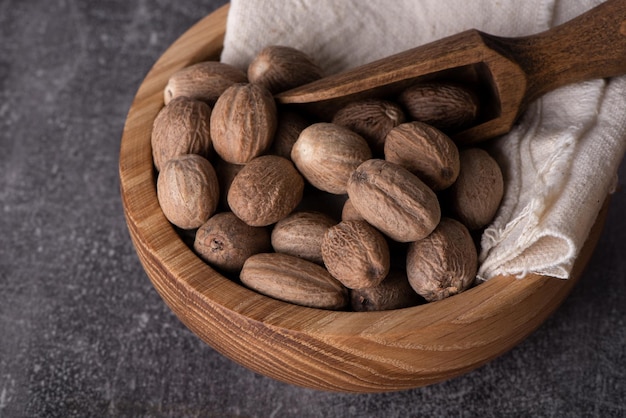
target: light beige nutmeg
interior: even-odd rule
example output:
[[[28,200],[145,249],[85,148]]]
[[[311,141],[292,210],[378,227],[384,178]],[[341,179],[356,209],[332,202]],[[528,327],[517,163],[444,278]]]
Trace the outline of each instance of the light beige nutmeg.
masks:
[[[221,158],[228,162],[236,164],[244,164],[266,152],[271,145],[277,124],[277,108],[272,95],[263,87],[253,84],[235,84],[224,91],[215,104],[211,115],[210,128],[214,149]]]
[[[229,189],[227,200],[231,209],[238,217],[251,226],[267,226],[277,222],[288,215],[295,209],[302,199],[304,188],[304,180],[290,161],[282,157],[271,155],[266,155],[254,159],[244,166],[234,178]]]
[[[480,107],[478,97],[469,89],[458,84],[442,82],[431,82],[418,84],[408,88],[401,93],[398,99],[407,111],[409,118],[429,124],[447,133],[453,133],[469,126],[477,119]]]
[[[179,155],[190,154],[197,154],[207,158],[211,156],[212,150],[212,144],[210,132],[210,126],[211,108],[206,103],[185,97],[180,97],[172,101],[160,110],[153,123],[153,128],[151,136],[151,143],[153,159],[156,169],[160,171],[168,160]]]
[[[335,194],[345,194],[348,180],[352,172],[364,161],[371,158],[371,151],[367,143],[362,137],[346,128],[335,124],[320,122],[311,125],[302,131],[292,149],[291,159],[302,174],[313,186],[323,191]]]
[[[157,195],[160,206],[167,219],[173,224],[182,229],[192,229],[197,228],[207,221],[215,213],[219,199],[219,185],[215,170],[209,161],[202,157],[194,154],[188,154],[171,159],[167,162],[159,174],[157,180]]]
[[[373,153],[382,157],[384,150],[385,139],[389,131],[405,121],[405,115],[400,105],[386,100],[376,99],[365,99],[350,103],[337,111],[333,117],[332,122],[345,127],[361,135],[368,143]]]
[[[284,218],[277,223],[272,230],[271,237],[272,248],[277,252],[293,255],[319,264],[323,264],[321,249],[321,244],[326,231],[337,222],[329,216],[323,213],[315,211],[297,211]]]
[[[448,136],[438,129],[422,122],[413,121],[401,124],[391,130],[387,135],[384,147],[385,160],[401,165],[417,176],[426,184],[434,190],[439,191],[447,188],[454,183],[459,173],[460,166],[459,153],[457,146]]]
[[[325,309],[339,310],[347,307],[349,300],[348,290],[325,269],[314,263],[291,255],[278,253],[262,253],[254,255],[247,259],[240,274],[240,280],[246,286],[260,293],[282,301],[304,306]]]
[[[193,246],[200,257],[214,267],[229,273],[239,272],[248,258],[255,254],[271,251],[270,233],[267,228],[249,226],[230,212],[222,212],[214,215],[197,230]]]
[[[441,210],[437,196],[433,191],[416,176],[400,165],[378,159],[372,159],[363,163],[352,173],[347,188],[349,199],[364,219],[392,239],[399,242],[411,242],[424,238],[433,231],[439,222],[441,215]]]
[[[178,97],[184,96],[195,99],[204,101],[211,105],[215,103],[218,98],[227,88],[236,83],[243,83],[247,82],[247,77],[244,72],[228,64],[215,61],[204,61],[184,68],[177,71],[170,77],[164,91],[164,103],[167,104],[172,100]]]
[[[271,45],[264,48],[257,54],[248,67],[247,75],[250,82],[262,85],[274,94],[314,81],[322,77],[323,73],[321,68],[304,52],[292,47],[279,45]]]
[[[453,219],[444,217],[433,233],[424,239],[411,243],[408,250],[406,267],[409,282],[414,290],[428,301],[440,300],[468,289],[474,282],[477,270],[477,250],[468,229],[461,223]]]
[[[452,208],[457,218],[471,230],[477,230],[489,224],[495,216],[499,208],[504,192],[504,182],[502,172],[496,160],[486,151],[480,148],[468,148],[460,152],[460,172],[456,182],[450,189],[450,199]]]
[[[327,230],[323,239],[321,248],[324,264],[330,273],[345,286],[351,289],[363,288],[376,286],[385,279],[390,269],[390,256],[388,244],[384,236],[366,221],[343,221]]]

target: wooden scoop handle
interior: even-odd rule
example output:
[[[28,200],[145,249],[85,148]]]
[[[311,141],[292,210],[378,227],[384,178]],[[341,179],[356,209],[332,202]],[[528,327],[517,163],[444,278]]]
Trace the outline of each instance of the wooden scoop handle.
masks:
[[[592,79],[616,76],[626,73],[626,0],[609,0],[584,14],[548,31],[530,36],[518,38],[505,38],[488,35],[484,37],[486,43],[492,43],[491,47],[496,50],[500,50],[503,55],[507,55],[520,66],[527,75],[528,84],[525,103],[527,103],[552,90],[565,85]]]

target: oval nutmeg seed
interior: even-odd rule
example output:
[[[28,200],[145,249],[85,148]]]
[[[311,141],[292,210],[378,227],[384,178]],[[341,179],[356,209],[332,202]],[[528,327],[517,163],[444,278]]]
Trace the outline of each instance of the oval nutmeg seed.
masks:
[[[248,79],[252,82],[263,86],[274,94],[314,81],[322,77],[323,73],[320,67],[305,53],[295,48],[286,46],[274,45],[266,47],[260,51],[248,66]]]
[[[289,160],[278,156],[266,155],[254,159],[244,166],[234,178],[228,192],[227,201],[231,209],[238,217],[251,226],[266,226],[277,222],[293,211],[302,199],[304,188],[304,180]]]
[[[171,158],[186,154],[197,154],[209,158],[212,152],[212,144],[210,132],[210,126],[211,108],[206,103],[196,100],[183,97],[175,99],[161,109],[154,121],[151,137],[151,143],[153,159],[156,169],[160,171],[167,161]]]
[[[358,220],[365,220],[354,206],[349,198],[343,204],[341,215],[341,221]]]
[[[295,111],[283,109],[279,111],[278,123],[272,144],[268,152],[268,153],[281,156],[288,159],[291,159],[291,151],[301,132],[310,125],[309,121],[303,116]]]
[[[377,99],[367,99],[350,103],[336,112],[331,122],[345,127],[355,132],[363,137],[367,142],[373,152],[378,155],[382,155],[384,151],[384,147],[385,139],[389,131],[405,121],[405,116],[401,107],[397,104],[389,101]]]
[[[345,194],[348,180],[352,172],[364,161],[371,158],[371,151],[367,143],[362,137],[346,128],[332,123],[315,123],[302,131],[292,149],[291,159],[305,178],[316,188],[334,194]]]
[[[365,220],[389,237],[398,242],[411,242],[424,238],[433,231],[439,222],[441,215],[441,210],[436,194],[416,176],[400,165],[377,159],[372,159],[361,164],[352,174],[348,183],[348,196],[352,203]]]
[[[211,265],[227,272],[239,272],[243,266],[246,259],[255,254],[271,251],[270,233],[266,228],[249,226],[230,212],[221,212],[213,216],[197,230],[194,242],[194,249],[200,257]]]
[[[293,255],[319,264],[323,264],[321,249],[321,245],[324,235],[329,228],[336,224],[335,220],[327,215],[320,212],[310,211],[299,211],[293,213],[279,221],[274,227],[271,234],[271,241],[273,249],[277,252]]]
[[[502,200],[504,191],[504,182],[502,172],[496,160],[486,151],[480,148],[471,148],[463,150],[460,154],[460,172],[456,182],[450,189],[451,206],[457,218],[471,230],[477,230],[489,224],[495,216]]]
[[[189,154],[170,159],[159,173],[157,181],[157,195],[160,206],[167,219],[173,224],[182,229],[191,229],[198,228],[214,214],[219,200],[219,185],[215,170],[209,161],[199,155]]]
[[[469,231],[462,223],[450,218],[442,218],[438,227],[425,239],[410,244],[407,256],[407,273],[410,285],[414,290],[428,301],[440,300],[463,291],[470,287],[475,280],[477,269],[477,251]]]
[[[405,271],[397,270],[391,270],[387,277],[378,285],[373,287],[360,289],[350,289],[351,306],[354,311],[377,311],[399,309],[417,305],[424,300],[414,291],[410,285]]]
[[[355,289],[376,286],[386,278],[390,268],[390,257],[389,248],[384,236],[365,221],[343,221],[327,230],[322,241],[321,250],[324,264],[330,273],[345,286],[351,289]]]
[[[447,133],[455,132],[470,125],[476,120],[479,110],[479,100],[473,92],[462,86],[455,84],[443,83],[423,83],[408,88],[401,93],[398,100],[405,108],[410,118],[429,124]]]
[[[214,149],[221,158],[228,162],[236,164],[244,164],[267,151],[271,145],[277,124],[277,110],[272,94],[261,86],[253,84],[235,84],[227,89],[216,102],[211,115],[210,128]]]
[[[459,173],[460,165],[458,148],[450,138],[440,130],[424,123],[415,121],[402,124],[392,129],[387,135],[384,147],[385,160],[401,165],[417,176],[427,185],[436,191],[445,189],[454,183]]]
[[[167,104],[175,98],[184,96],[204,101],[212,106],[218,98],[227,88],[236,83],[243,83],[247,82],[247,77],[244,72],[230,65],[216,61],[205,61],[184,68],[174,73],[169,79],[164,91],[164,103]]]
[[[326,269],[314,263],[291,255],[278,253],[263,253],[254,255],[247,259],[240,274],[241,282],[248,287],[260,293],[276,299],[304,306],[326,309],[340,310],[346,307],[349,302],[348,290],[338,281],[330,275]]]

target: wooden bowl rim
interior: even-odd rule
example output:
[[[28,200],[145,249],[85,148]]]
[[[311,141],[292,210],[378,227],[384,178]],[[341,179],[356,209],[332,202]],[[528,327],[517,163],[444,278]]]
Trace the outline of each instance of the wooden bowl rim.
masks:
[[[404,345],[427,346],[427,342],[437,341],[437,349],[457,352],[474,344],[476,329],[465,325],[480,321],[487,336],[484,353],[464,366],[451,364],[449,373],[442,371],[440,376],[429,381],[441,380],[479,366],[513,347],[538,327],[564,299],[576,282],[591,254],[602,226],[594,228],[595,233],[577,260],[572,279],[564,280],[532,275],[520,280],[513,277],[497,277],[455,296],[436,302],[399,310],[376,312],[340,312],[297,306],[258,294],[228,279],[211,268],[192,252],[164,216],[158,204],[150,142],[152,122],[163,105],[163,91],[169,76],[179,69],[203,60],[218,59],[223,42],[229,5],[225,5],[198,22],[173,43],[156,62],[140,86],[128,114],[121,142],[119,167],[120,185],[124,211],[131,237],[144,267],[157,290],[163,295],[163,285],[176,290],[175,302],[167,302],[181,320],[185,309],[196,309],[209,317],[214,310],[237,316],[247,323],[253,323],[271,332],[295,335],[303,334],[343,344],[351,338],[381,340],[388,346],[399,340]],[[510,330],[490,331],[489,322],[505,321]],[[536,311],[520,312],[514,308],[520,304],[536,306]],[[232,358],[227,349],[221,349],[223,353]]]

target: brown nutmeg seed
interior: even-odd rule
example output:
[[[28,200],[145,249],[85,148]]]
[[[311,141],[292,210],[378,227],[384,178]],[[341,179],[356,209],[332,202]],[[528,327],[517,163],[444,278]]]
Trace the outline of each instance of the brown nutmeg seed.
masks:
[[[424,238],[433,231],[439,222],[441,215],[441,211],[436,194],[417,177],[402,166],[387,161],[376,159],[372,159],[361,164],[351,175],[347,189],[349,198],[354,206],[364,219],[392,239],[399,242],[411,242]]]
[[[263,86],[274,94],[314,81],[322,77],[323,73],[320,67],[305,53],[295,48],[286,46],[274,45],[266,47],[260,51],[249,65],[248,70],[248,79],[252,82]]]
[[[247,77],[245,73],[238,69],[230,65],[216,61],[206,61],[191,65],[175,72],[170,78],[164,90],[164,102],[166,105],[175,98],[184,96],[206,102],[212,106],[218,98],[227,88],[236,83],[243,83],[247,82]]]
[[[277,123],[277,109],[272,95],[263,87],[253,84],[235,84],[227,89],[218,99],[211,114],[210,129],[215,151],[225,161],[236,164],[244,164],[267,151],[271,146]]]
[[[302,131],[291,152],[291,159],[302,174],[315,188],[334,194],[345,194],[348,180],[352,172],[364,161],[371,158],[371,151],[367,143],[362,137],[346,128],[332,123],[315,123]]]
[[[255,254],[271,251],[270,234],[266,228],[249,226],[230,212],[222,212],[213,216],[198,229],[195,236],[194,249],[201,258],[213,266],[228,272],[239,272],[248,258]]]
[[[350,289],[351,306],[354,311],[377,311],[399,309],[417,305],[424,300],[410,286],[405,270],[391,270],[387,277],[378,285],[370,288],[354,289]]]
[[[460,221],[471,230],[477,230],[489,224],[493,219],[499,208],[504,192],[504,182],[502,172],[496,160],[486,151],[480,148],[470,148],[460,152],[460,172],[456,181],[450,190],[452,208]]]
[[[350,103],[336,112],[331,122],[345,127],[355,132],[363,137],[367,142],[373,152],[378,155],[383,155],[384,149],[385,139],[389,131],[405,121],[405,116],[401,107],[397,104],[389,101],[377,99],[367,99]]]
[[[266,155],[254,159],[244,166],[234,178],[229,189],[227,200],[231,209],[238,217],[251,226],[266,226],[277,222],[293,211],[302,199],[304,188],[304,180],[289,160],[278,156]]]
[[[321,248],[324,264],[330,273],[346,287],[354,289],[376,286],[386,278],[390,268],[390,257],[389,248],[384,236],[365,221],[343,221],[328,229],[323,239]]]
[[[407,256],[407,273],[409,281],[413,289],[428,301],[436,301],[464,291],[473,284],[477,270],[477,251],[469,231],[462,223],[450,218],[443,218],[434,232],[424,239],[411,243]]]
[[[157,195],[160,206],[164,214],[170,222],[182,229],[189,229],[198,228],[214,214],[219,200],[219,185],[215,171],[210,162],[203,157],[193,154],[188,154],[171,159],[167,162],[159,174],[157,181]]]
[[[392,129],[387,135],[384,147],[385,160],[401,165],[420,178],[423,182],[436,191],[445,189],[454,183],[459,173],[460,165],[458,148],[450,138],[440,130],[424,123],[415,121],[402,124]]]
[[[262,253],[254,255],[247,259],[240,274],[241,282],[248,287],[260,293],[276,299],[304,306],[337,310],[345,308],[349,302],[348,290],[324,268],[314,263],[291,255],[278,253]]]
[[[161,170],[167,161],[171,158],[186,154],[197,154],[207,158],[212,154],[212,143],[209,124],[211,115],[211,109],[206,103],[185,97],[180,97],[172,101],[160,110],[153,123],[153,130],[151,136],[151,144],[154,164],[157,170]]]
[[[326,231],[332,226],[336,224],[335,220],[323,213],[314,211],[299,211],[293,213],[279,221],[274,227],[271,234],[271,241],[273,249],[277,252],[293,255],[319,264],[323,264],[321,249],[321,244]]]
[[[412,119],[429,124],[447,133],[455,132],[470,125],[476,120],[479,110],[479,101],[477,96],[466,87],[450,83],[432,83],[418,84],[407,89],[400,94],[398,100],[405,108]]]

